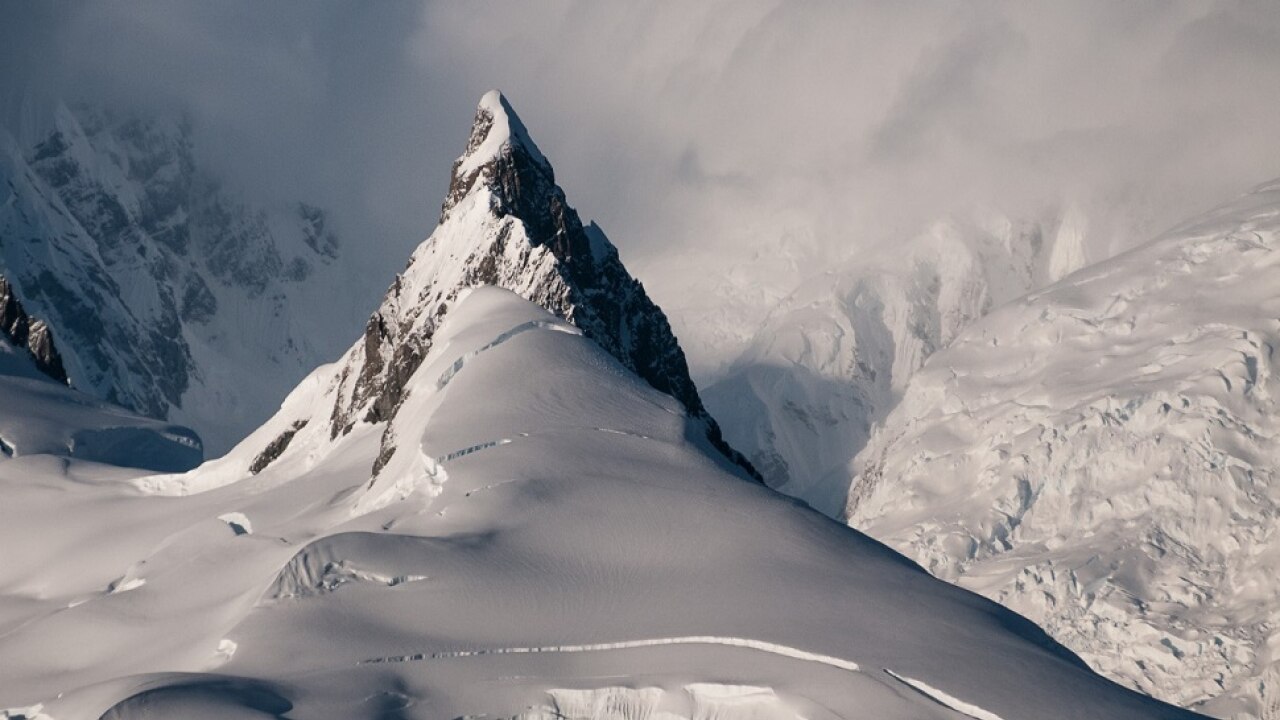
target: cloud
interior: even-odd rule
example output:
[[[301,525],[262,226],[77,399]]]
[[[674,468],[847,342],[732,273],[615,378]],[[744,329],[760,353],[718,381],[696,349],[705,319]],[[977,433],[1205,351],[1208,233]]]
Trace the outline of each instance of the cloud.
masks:
[[[363,244],[384,250],[389,270],[433,227],[452,159],[460,151],[475,101],[489,87],[502,87],[551,159],[574,204],[601,224],[665,301],[678,302],[679,286],[665,279],[675,264],[714,274],[716,257],[777,247],[780,238],[804,238],[814,266],[883,246],[947,213],[977,204],[1013,215],[1042,213],[1069,200],[1086,208],[1106,250],[1122,247],[1280,173],[1275,117],[1280,108],[1280,4],[1242,1],[1082,0],[1068,3],[727,0],[602,3],[584,1],[428,3],[90,2],[8,4],[0,44],[6,71],[0,96],[86,96],[130,106],[178,106],[194,114],[208,158],[255,193],[314,197],[339,211]]]

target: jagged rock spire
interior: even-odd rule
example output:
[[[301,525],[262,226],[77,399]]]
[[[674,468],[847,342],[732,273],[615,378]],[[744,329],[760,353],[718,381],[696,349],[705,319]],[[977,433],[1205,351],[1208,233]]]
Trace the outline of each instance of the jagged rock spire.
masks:
[[[554,172],[550,164],[532,139],[523,123],[502,94],[495,90],[484,94],[478,106],[464,153],[453,163],[451,184],[442,208],[442,221],[453,207],[479,184],[488,188],[500,200],[512,207],[518,206],[525,195],[535,196],[555,185]]]
[[[591,244],[575,211],[568,205],[563,191],[556,183],[553,168],[530,136],[524,124],[501,92],[494,90],[485,94],[478,105],[465,152],[453,164],[450,187],[442,207],[441,223],[448,218],[452,209],[465,198],[480,190],[488,192],[492,212],[498,216],[513,215],[522,221],[533,246],[548,246],[556,257],[576,268],[580,264],[573,261],[591,256]]]
[[[709,442],[754,478],[760,478],[748,462],[724,443],[718,426],[707,412],[689,373],[686,360],[665,316],[621,263],[616,250],[596,225],[584,225],[556,182],[551,166],[503,95],[491,90],[480,101],[465,152],[453,165],[451,183],[435,233],[416,250],[406,270],[394,281],[378,311],[370,319],[363,339],[348,354],[340,377],[338,396],[329,421],[332,436],[347,432],[357,422],[390,421],[377,471],[394,452],[394,417],[404,397],[406,382],[429,352],[434,332],[461,290],[475,285],[492,284],[512,290],[568,321],[656,389],[679,399],[694,420],[702,424]]]

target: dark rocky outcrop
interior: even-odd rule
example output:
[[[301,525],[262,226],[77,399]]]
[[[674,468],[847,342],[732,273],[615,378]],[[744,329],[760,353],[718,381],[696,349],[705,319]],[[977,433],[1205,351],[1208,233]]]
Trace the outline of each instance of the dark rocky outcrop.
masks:
[[[62,359],[56,348],[52,332],[45,322],[29,316],[16,296],[14,289],[4,277],[0,275],[0,333],[17,347],[26,351],[39,371],[56,381],[66,385],[70,384]]]
[[[269,443],[264,449],[253,461],[249,467],[250,472],[256,475],[277,459],[287,448],[297,433],[307,425],[307,419],[293,422],[290,428],[284,431]]]

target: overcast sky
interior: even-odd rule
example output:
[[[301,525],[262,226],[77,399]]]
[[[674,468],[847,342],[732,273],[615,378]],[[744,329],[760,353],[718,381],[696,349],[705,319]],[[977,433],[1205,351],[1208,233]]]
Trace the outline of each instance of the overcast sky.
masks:
[[[15,97],[90,97],[128,107],[185,107],[196,119],[203,154],[250,191],[271,198],[312,197],[340,212],[356,241],[386,250],[394,265],[434,226],[452,159],[461,151],[476,100],[488,87],[502,88],[554,165],[572,201],[586,217],[597,219],[636,268],[657,268],[677,247],[750,248],[784,237],[805,237],[834,254],[884,243],[954,209],[980,205],[1018,216],[1072,201],[1099,217],[1118,213],[1136,226],[1159,229],[1280,173],[1280,3],[1143,1],[1011,2],[790,1],[336,3],[239,1],[34,3],[0,0],[0,89],[12,119]]]

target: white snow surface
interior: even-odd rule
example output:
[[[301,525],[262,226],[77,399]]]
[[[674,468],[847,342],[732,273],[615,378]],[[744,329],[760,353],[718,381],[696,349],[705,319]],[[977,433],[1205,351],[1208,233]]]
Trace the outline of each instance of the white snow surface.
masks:
[[[937,579],[871,539],[735,474],[677,403],[637,378],[591,341],[512,292],[484,286],[462,295],[437,331],[431,352],[407,381],[393,460],[370,482],[383,425],[362,423],[343,436],[303,429],[277,460],[255,475],[246,469],[266,438],[277,437],[306,407],[330,408],[339,366],[323,367],[289,396],[281,413],[225,457],[183,476],[141,478],[72,461],[56,464],[33,458],[0,463],[5,499],[0,512],[0,708],[33,706],[55,718],[449,718],[466,717],[922,719],[963,717],[878,670],[886,667],[1005,719],[1195,717],[1105,681],[1013,612]],[[253,534],[235,535],[220,518],[236,512],[253,519]],[[108,590],[121,576],[146,581],[125,594]],[[470,357],[442,387],[438,379],[462,357]],[[421,656],[422,662],[361,662]]]
[[[921,562],[934,574],[981,592],[1030,617],[1106,675],[1177,704],[1193,705],[1223,717],[1280,718],[1279,593],[1275,570],[1280,551],[1276,520],[1280,515],[1280,409],[1277,405],[1275,351],[1280,338],[1280,188],[1272,183],[1134,250],[1066,277],[1057,284],[1000,308],[966,330],[911,380],[903,398],[856,460],[848,507],[849,522]]]
[[[848,464],[899,399],[911,376],[937,351],[992,308],[1051,282],[1084,265],[1085,223],[1080,212],[1069,205],[1058,217],[1016,223],[992,211],[938,221],[917,236],[875,255],[859,257],[837,269],[799,283],[797,290],[781,301],[725,375],[704,392],[706,403],[732,446],[747,455],[771,486],[804,500],[815,508],[836,518],[843,512],[849,484]]]
[[[126,410],[95,399],[53,380],[39,371],[28,353],[15,347],[6,339],[0,336],[0,464],[38,455],[60,456],[113,465],[137,467],[153,471],[180,471],[196,466],[203,459],[202,442],[192,431],[184,427],[142,417]]]

